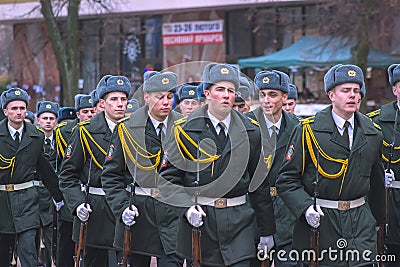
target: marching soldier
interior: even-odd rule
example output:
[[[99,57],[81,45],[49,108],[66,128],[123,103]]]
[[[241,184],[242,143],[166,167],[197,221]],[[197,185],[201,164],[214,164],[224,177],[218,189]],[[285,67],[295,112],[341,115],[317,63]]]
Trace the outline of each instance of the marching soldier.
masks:
[[[163,200],[177,207],[181,215],[178,229],[177,252],[198,266],[198,258],[192,257],[192,232],[193,228],[201,231],[200,253],[193,253],[201,256],[202,266],[250,266],[250,259],[255,257],[255,216],[260,230],[260,246],[264,247],[275,231],[275,222],[268,223],[273,216],[270,197],[257,186],[263,182],[266,166],[261,156],[261,138],[258,124],[232,109],[235,97],[235,92],[239,86],[239,77],[237,69],[227,64],[210,63],[205,68],[203,74],[204,94],[208,104],[191,114],[187,119],[176,122],[173,139],[167,142],[169,145],[164,153],[160,180]],[[199,250],[193,246],[193,251]]]
[[[179,106],[181,113],[183,116],[187,116],[192,112],[200,108],[199,98],[197,92],[197,86],[192,85],[188,84],[183,84],[180,88],[178,92],[179,102]]]
[[[26,108],[28,104],[28,94],[23,90],[19,88],[12,88],[3,92],[1,96],[1,101],[3,110],[7,118],[0,122],[0,153],[1,157],[0,190],[0,208],[1,212],[0,221],[0,266],[8,266],[9,245],[14,239],[16,233],[17,235],[17,246],[18,256],[22,266],[37,266],[38,262],[38,254],[36,249],[35,238],[37,230],[40,226],[39,201],[38,195],[33,181],[36,173],[40,175],[46,187],[57,202],[62,202],[62,194],[58,188],[58,180],[54,171],[45,156],[43,152],[44,135],[33,125],[24,121],[26,113]]]
[[[295,107],[296,107],[298,97],[297,88],[294,84],[289,84],[289,90],[287,99],[284,101],[283,108],[285,111],[291,114],[294,114]]]
[[[377,124],[382,131],[384,137],[383,144],[383,149],[382,160],[385,167],[391,169],[386,171],[385,184],[387,186],[390,193],[389,206],[388,231],[386,234],[387,239],[386,245],[388,249],[387,254],[396,256],[396,260],[400,258],[400,227],[399,223],[400,219],[400,181],[400,167],[399,160],[400,154],[398,153],[400,141],[400,130],[399,126],[400,122],[400,114],[399,110],[400,96],[400,64],[392,64],[388,69],[389,82],[392,87],[392,93],[396,96],[396,100],[383,106],[378,110],[368,114],[371,119]],[[395,266],[398,264],[388,262],[386,266]],[[391,159],[390,165],[388,162],[390,157]]]
[[[43,236],[44,250],[41,256],[39,252],[39,257],[42,256],[42,260],[47,266],[51,266],[52,231],[53,213],[51,195],[45,187],[39,174],[34,182],[39,194],[40,221],[42,234],[39,230],[37,238],[39,249],[38,251],[42,251],[41,244],[41,236]],[[56,103],[48,101],[37,102],[36,110],[37,122],[39,127],[43,132],[45,136],[43,147],[44,152],[49,159],[50,163],[55,163],[54,159],[50,159],[50,157],[54,157],[53,153],[55,145],[55,136],[54,131],[57,121],[59,105]],[[57,207],[60,208],[64,203],[61,201]]]
[[[118,132],[114,133],[108,152],[101,178],[108,202],[112,209],[117,220],[115,241],[116,247],[122,250],[124,225],[132,227],[132,236],[130,260],[131,266],[150,266],[151,256],[157,256],[158,266],[182,266],[183,261],[175,255],[176,237],[178,218],[173,208],[159,201],[159,193],[157,180],[158,172],[161,167],[161,159],[164,147],[164,138],[171,130],[174,122],[183,116],[171,110],[177,83],[176,73],[168,72],[147,71],[144,75],[144,83],[143,88],[146,105],[137,110],[127,119],[118,124]],[[133,181],[135,184],[133,204],[130,208],[130,193],[126,190]],[[135,175],[136,181],[132,180]]]
[[[101,79],[96,89],[98,92],[100,100],[106,109],[89,120],[81,122],[72,133],[62,164],[62,168],[60,174],[60,187],[64,195],[66,202],[72,213],[76,216],[74,219],[73,238],[74,242],[79,243],[79,227],[82,222],[87,222],[86,243],[86,249],[84,257],[84,262],[85,266],[108,266],[108,250],[113,248],[113,244],[115,225],[115,218],[111,210],[106,201],[105,193],[100,180],[100,176],[112,133],[117,122],[124,117],[128,95],[130,90],[130,82],[125,76],[115,76],[107,75]]]
[[[382,135],[368,118],[356,110],[358,101],[362,93],[361,88],[364,82],[364,77],[361,69],[354,65],[343,65],[339,64],[332,67],[326,74],[324,78],[325,90],[332,104],[312,117],[304,120],[295,129],[288,144],[286,155],[276,181],[278,193],[285,202],[296,218],[293,236],[293,249],[298,251],[300,255],[304,255],[304,250],[316,249],[317,253],[312,253],[310,258],[305,257],[298,259],[303,262],[311,261],[315,262],[318,252],[334,249],[338,253],[332,256],[322,253],[318,262],[319,266],[372,266],[377,252],[377,241],[376,226],[383,226],[385,219],[385,203],[384,170],[381,162],[382,148]],[[319,229],[319,237],[317,241],[311,248],[310,239],[312,229]],[[340,258],[338,254],[349,255],[348,251],[355,251],[359,252],[359,258],[345,256]],[[366,252],[370,251],[367,257],[363,256]],[[319,246],[313,246],[319,242]]]
[[[273,240],[271,240],[269,250],[275,243],[275,251],[286,251],[288,254],[291,249],[293,226],[295,222],[295,218],[276,191],[276,179],[281,163],[285,157],[286,147],[293,129],[298,123],[297,117],[284,111],[282,108],[288,96],[289,90],[289,76],[279,71],[273,70],[271,71],[261,71],[256,76],[254,82],[259,91],[259,99],[261,106],[253,111],[246,114],[249,117],[258,121],[263,139],[263,154],[269,168],[264,187],[267,194],[269,193],[273,202],[274,214],[276,229]],[[297,262],[281,262],[274,252],[274,265],[278,267],[283,266],[294,266]]]

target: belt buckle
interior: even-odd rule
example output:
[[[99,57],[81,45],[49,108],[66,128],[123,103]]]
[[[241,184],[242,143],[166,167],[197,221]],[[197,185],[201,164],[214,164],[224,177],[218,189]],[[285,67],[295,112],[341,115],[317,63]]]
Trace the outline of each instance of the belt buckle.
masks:
[[[160,190],[158,188],[154,188],[152,189],[151,190],[151,196],[155,198],[159,198],[161,196],[160,194]]]
[[[277,195],[277,191],[276,187],[270,187],[270,196],[272,197],[276,197]]]
[[[338,201],[338,210],[340,210],[345,211],[350,209],[350,201]]]
[[[14,189],[14,184],[7,184],[5,185],[6,191],[7,192],[12,192],[16,189]]]
[[[226,208],[227,206],[227,199],[225,198],[220,198],[214,201],[214,206],[217,208]]]

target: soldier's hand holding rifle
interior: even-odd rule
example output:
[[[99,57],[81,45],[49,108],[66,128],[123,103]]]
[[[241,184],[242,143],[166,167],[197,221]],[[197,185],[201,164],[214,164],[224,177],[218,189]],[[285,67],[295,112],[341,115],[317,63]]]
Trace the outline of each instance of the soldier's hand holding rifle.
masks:
[[[126,208],[123,212],[122,215],[122,219],[125,225],[130,226],[132,226],[134,223],[135,225],[135,217],[138,217],[139,215],[139,214],[138,210],[136,206],[132,204],[131,206]]]
[[[82,222],[86,222],[89,218],[90,212],[92,212],[90,205],[87,203],[81,203],[76,209],[76,213],[78,217]]]
[[[203,223],[202,217],[207,215],[199,205],[193,205],[195,206],[191,206],[186,212],[186,216],[190,224],[195,227],[199,227],[204,224]]]
[[[395,181],[395,176],[393,171],[390,168],[389,170],[385,170],[385,184],[386,188],[390,187],[392,182],[393,182],[394,179]]]
[[[320,220],[321,216],[324,216],[324,214],[322,211],[320,206],[318,205],[317,204],[315,209],[314,206],[315,205],[311,205],[306,211],[305,215],[307,223],[312,227],[314,228],[318,228],[320,224]]]

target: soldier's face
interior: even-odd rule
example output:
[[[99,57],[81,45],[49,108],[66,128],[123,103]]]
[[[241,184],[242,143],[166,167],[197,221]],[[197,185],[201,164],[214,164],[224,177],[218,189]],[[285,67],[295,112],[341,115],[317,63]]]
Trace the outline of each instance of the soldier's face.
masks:
[[[338,115],[344,119],[349,119],[357,109],[358,104],[361,97],[360,90],[360,85],[356,83],[346,83],[337,86],[328,92],[328,96],[332,103],[333,111]]]
[[[280,113],[282,109],[284,101],[288,100],[287,99],[288,94],[283,92],[279,90],[271,89],[264,89],[259,91],[259,99],[263,112],[267,115],[272,115],[272,116],[276,115]]]
[[[76,113],[78,118],[79,118],[80,122],[82,122],[91,119],[95,114],[95,112],[93,108],[84,108],[82,109],[81,109]]]
[[[182,115],[187,116],[192,112],[197,109],[200,108],[200,104],[198,100],[194,99],[185,99],[180,102],[179,106],[181,110]]]
[[[149,111],[152,117],[157,120],[160,121],[164,121],[167,117],[169,114],[172,108],[174,97],[174,93],[170,92],[152,92],[148,93],[144,93],[144,99],[147,104],[149,107]]]
[[[45,112],[41,114],[40,115],[37,119],[39,126],[43,131],[47,132],[51,132],[54,128],[57,122],[57,118],[55,114],[49,112]]]
[[[104,104],[99,101],[95,107],[94,108],[95,114],[98,114],[104,111]]]
[[[211,85],[209,89],[204,91],[204,92],[210,113],[218,118],[225,118],[232,110],[235,98],[235,88],[233,83],[226,81],[221,81],[216,84]]]
[[[392,87],[392,91],[393,93],[396,97],[398,102],[400,102],[400,82],[398,82],[393,86]]]
[[[18,127],[18,128],[22,125],[26,115],[26,103],[23,101],[19,100],[15,100],[8,103],[5,109],[3,110],[5,115],[8,119],[10,123],[13,127]]]
[[[294,114],[294,112],[296,104],[296,100],[292,99],[286,99],[288,100],[284,101],[283,105],[283,109],[287,112],[291,114]]]
[[[124,118],[128,99],[126,94],[122,92],[111,92],[106,95],[105,99],[100,99],[99,103],[100,102],[104,105],[104,109],[105,115],[106,117],[114,122],[116,122],[121,119]]]

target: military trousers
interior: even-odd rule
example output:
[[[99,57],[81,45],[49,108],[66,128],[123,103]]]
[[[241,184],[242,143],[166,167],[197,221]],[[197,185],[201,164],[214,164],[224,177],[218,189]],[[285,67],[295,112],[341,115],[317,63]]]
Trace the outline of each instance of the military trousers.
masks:
[[[70,267],[74,265],[74,261],[73,258],[75,254],[75,244],[72,240],[72,234],[73,222],[63,220],[59,218],[58,223],[57,252],[57,262],[56,267]]]

